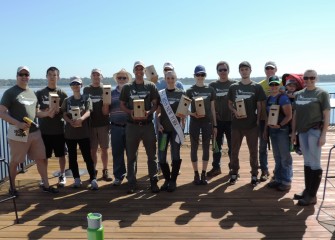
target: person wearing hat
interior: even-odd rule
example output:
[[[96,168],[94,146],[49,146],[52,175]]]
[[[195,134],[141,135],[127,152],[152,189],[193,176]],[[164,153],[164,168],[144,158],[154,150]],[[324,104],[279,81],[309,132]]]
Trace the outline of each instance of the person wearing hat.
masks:
[[[186,95],[192,100],[191,107],[189,131],[190,135],[191,147],[191,157],[192,165],[194,172],[194,179],[193,183],[196,185],[204,185],[208,184],[207,179],[206,173],[209,159],[209,153],[210,143],[211,137],[216,138],[217,128],[216,116],[215,111],[215,96],[216,98],[215,90],[211,87],[204,84],[206,73],[205,67],[201,65],[196,65],[194,72],[194,77],[197,82],[186,91]],[[199,143],[200,130],[202,137],[202,148],[203,152],[202,157],[202,171],[200,176],[198,169],[198,157],[197,155]],[[198,115],[196,111],[195,100],[201,97],[204,100],[205,115]]]
[[[63,113],[63,117],[66,123],[65,128],[65,134],[66,144],[68,148],[69,166],[72,172],[74,180],[73,188],[77,188],[81,187],[82,183],[80,177],[77,159],[77,145],[79,145],[80,150],[86,165],[90,178],[90,187],[93,191],[98,189],[98,184],[96,178],[96,173],[94,163],[90,151],[91,147],[90,142],[90,135],[89,120],[90,114],[92,110],[92,102],[88,95],[82,95],[80,91],[82,86],[82,82],[81,77],[75,76],[70,78],[71,82],[70,83],[71,90],[73,91],[73,95],[65,99],[62,104],[61,109]]]
[[[127,114],[121,110],[120,105],[120,94],[124,85],[132,80],[132,75],[124,69],[122,69],[113,75],[113,78],[117,84],[116,88],[111,92],[111,97],[112,99],[109,111],[110,113],[109,118],[111,126],[111,131],[110,129],[111,137],[111,142],[113,161],[113,171],[114,179],[113,186],[120,186],[126,174],[126,169],[124,157],[124,154],[126,150],[126,130]]]
[[[287,191],[291,188],[292,176],[293,176],[292,163],[293,163],[292,158],[290,151],[290,127],[292,116],[292,107],[288,95],[280,93],[280,85],[281,81],[276,75],[269,77],[270,95],[267,100],[266,109],[268,115],[272,105],[279,105],[278,120],[277,124],[272,125],[268,124],[264,131],[264,139],[268,138],[267,131],[270,137],[275,164],[274,180],[268,183],[268,187],[276,189],[280,191]]]
[[[250,79],[251,70],[251,66],[249,62],[245,61],[239,64],[239,72],[242,79],[237,83],[231,85],[228,91],[229,107],[233,113],[232,124],[232,137],[231,141],[232,147],[231,160],[229,165],[230,169],[230,184],[235,184],[239,176],[239,152],[244,137],[246,137],[248,147],[250,155],[251,177],[251,184],[254,186],[258,184],[258,178],[257,180],[258,170],[258,124],[259,124],[262,107],[266,98],[263,88],[257,83]],[[236,101],[245,103],[244,104],[246,116],[241,116],[237,110],[237,106]]]
[[[35,94],[28,86],[30,78],[30,71],[28,67],[24,66],[20,66],[17,70],[16,79],[16,85],[6,90],[3,95],[0,104],[0,118],[9,123],[7,138],[10,148],[10,153],[11,159],[9,164],[10,168],[10,176],[14,187],[9,189],[9,194],[18,196],[18,193],[15,187],[15,180],[17,173],[17,166],[25,161],[27,155],[30,160],[35,160],[40,175],[45,185],[41,186],[44,192],[58,193],[57,189],[49,185],[47,170],[45,147],[42,138],[40,130],[37,124],[29,124],[22,119],[26,117],[34,121],[36,116],[38,102]],[[50,116],[55,113],[49,112]]]
[[[260,181],[263,182],[267,180],[270,175],[268,168],[268,152],[267,148],[268,144],[268,139],[264,139],[263,137],[266,124],[266,104],[263,104],[262,113],[259,124],[259,163],[261,171]],[[269,97],[271,93],[271,89],[269,86],[269,79],[270,77],[275,75],[277,71],[277,66],[275,62],[273,61],[267,61],[264,66],[264,71],[266,76],[267,77],[258,83],[262,86],[262,87],[266,95],[266,97]],[[280,83],[280,86],[282,86],[282,83]]]
[[[65,166],[66,165],[65,152],[64,123],[61,111],[59,109],[67,95],[62,89],[57,86],[57,83],[59,79],[59,69],[55,67],[48,68],[46,73],[47,83],[46,87],[37,91],[36,94],[38,100],[39,108],[37,115],[42,135],[43,140],[46,150],[46,155],[47,159],[51,158],[53,151],[55,156],[59,158],[60,172],[58,182],[58,186],[62,187],[66,185]],[[56,108],[50,110],[49,95],[51,93],[56,93],[59,98],[59,106]],[[46,161],[47,166],[49,161]]]
[[[229,161],[231,157],[231,117],[232,113],[228,106],[228,99],[227,95],[229,87],[233,84],[238,82],[228,78],[229,72],[229,64],[225,61],[221,61],[216,64],[216,69],[219,79],[216,81],[209,84],[216,92],[215,107],[216,111],[217,131],[216,141],[219,151],[213,151],[213,156],[212,169],[207,173],[207,177],[211,178],[221,174],[221,164],[222,150],[223,136],[225,135],[227,141]]]
[[[158,166],[156,154],[156,138],[154,126],[152,121],[153,119],[153,113],[157,110],[158,94],[156,86],[151,82],[144,80],[145,68],[144,62],[139,61],[134,62],[133,72],[136,78],[132,82],[125,84],[121,91],[120,100],[120,106],[121,110],[127,113],[126,139],[127,157],[127,176],[129,188],[128,191],[129,194],[134,193],[137,187],[136,181],[137,159],[137,152],[141,139],[146,150],[148,169],[150,180],[150,187],[152,192],[156,193],[160,191],[160,190],[157,184],[158,180]],[[134,116],[134,100],[144,100],[144,117]]]
[[[288,79],[286,82],[285,89],[286,87],[286,93],[290,99],[293,104],[295,97],[295,95],[294,95],[297,89],[297,84],[296,80],[292,79]]]
[[[171,71],[175,71],[174,66],[171,62],[165,62],[163,66],[163,73],[165,77],[166,72]],[[158,80],[156,84],[158,91],[165,89],[166,89],[167,85],[165,79],[165,78]],[[176,87],[183,90],[184,88],[183,84],[179,81],[176,81]]]
[[[96,68],[91,70],[91,84],[83,89],[83,94],[89,95],[90,99],[92,100],[93,106],[93,110],[90,117],[90,135],[91,153],[94,164],[97,170],[97,163],[98,155],[97,157],[98,148],[100,145],[101,158],[103,167],[102,174],[102,179],[106,181],[113,181],[108,171],[108,159],[109,137],[109,104],[103,104],[103,85],[101,81],[103,78],[102,71]]]

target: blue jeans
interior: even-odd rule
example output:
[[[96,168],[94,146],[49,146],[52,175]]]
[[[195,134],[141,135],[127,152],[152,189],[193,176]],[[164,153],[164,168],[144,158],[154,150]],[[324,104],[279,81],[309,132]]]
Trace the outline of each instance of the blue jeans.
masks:
[[[223,139],[224,133],[225,135],[227,140],[228,150],[229,161],[230,163],[231,153],[231,121],[221,121],[217,120],[217,133],[216,140],[218,147],[220,151],[216,153],[213,153],[213,161],[212,165],[214,169],[220,169],[221,165],[222,149]]]
[[[111,125],[111,144],[112,148],[113,164],[113,173],[114,177],[122,181],[125,176],[126,172],[125,160],[124,157],[124,153],[126,149],[126,142],[125,127]]]
[[[267,141],[263,139],[263,134],[265,126],[265,120],[261,120],[259,123],[259,161],[260,167],[262,171],[268,171],[268,158]]]
[[[321,148],[318,144],[319,139],[321,135],[321,131],[320,129],[316,129],[310,128],[307,132],[299,133],[299,137],[300,145],[304,160],[304,164],[305,166],[309,166],[312,170],[317,170],[322,169],[321,166],[321,160],[320,162],[321,156]]]
[[[269,128],[269,132],[271,140],[274,158],[275,160],[275,180],[278,182],[286,185],[290,185],[292,181],[293,172],[292,167],[292,157],[290,151],[290,146],[289,129],[288,125],[278,129]]]
[[[167,134],[167,140],[165,145],[165,149],[166,150],[162,151],[158,148],[158,157],[159,163],[167,163],[166,157],[167,155],[168,145],[170,142],[171,150],[171,160],[174,161],[179,161],[180,159],[180,150],[181,144],[176,142],[175,139],[177,135],[178,134],[174,131],[170,132],[162,132],[164,133],[159,132],[158,135],[158,146],[160,146],[161,141],[163,133],[166,134]]]

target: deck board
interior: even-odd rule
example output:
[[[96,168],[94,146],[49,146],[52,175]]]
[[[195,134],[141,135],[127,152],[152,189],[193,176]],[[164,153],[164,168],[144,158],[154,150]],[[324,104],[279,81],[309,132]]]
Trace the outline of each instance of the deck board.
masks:
[[[318,194],[318,204],[314,206],[302,207],[296,205],[296,201],[292,200],[293,194],[301,191],[304,185],[302,157],[293,153],[294,163],[294,177],[291,191],[283,193],[267,188],[265,183],[261,183],[255,188],[250,187],[250,169],[246,144],[242,145],[240,157],[241,163],[240,180],[233,186],[228,185],[227,155],[223,157],[222,174],[210,180],[209,185],[205,186],[196,186],[192,185],[193,175],[189,154],[190,154],[189,141],[182,148],[182,163],[181,174],[178,179],[178,187],[175,193],[162,192],[158,194],[154,194],[147,190],[149,183],[143,145],[140,149],[138,171],[139,191],[131,195],[126,195],[127,186],[126,181],[119,187],[114,187],[109,183],[99,181],[99,191],[91,191],[86,188],[88,175],[81,176],[85,186],[77,191],[69,186],[73,181],[68,178],[68,186],[62,189],[60,193],[56,195],[44,193],[37,187],[39,179],[35,165],[30,167],[27,173],[18,175],[17,180],[20,196],[17,200],[20,220],[20,224],[13,224],[15,218],[11,202],[2,203],[0,210],[0,239],[87,239],[86,232],[87,223],[86,216],[89,212],[102,212],[105,239],[258,239],[332,239],[335,223],[335,190],[331,187],[327,188],[327,200],[324,205],[333,208],[323,208],[320,215],[321,223],[315,219],[320,206],[324,182],[322,181]],[[329,150],[335,142],[335,132],[329,131],[327,137],[327,142],[322,152],[322,164],[325,168],[327,163]],[[57,170],[57,159],[51,158],[49,164],[49,176],[52,184],[57,183],[57,178],[52,177],[52,173]],[[0,185],[0,193],[3,197],[8,191],[8,183]],[[269,155],[269,169],[272,170],[274,165],[273,157],[270,150]],[[79,159],[80,168],[84,168],[83,160]],[[101,162],[98,166],[99,178],[101,174]],[[335,167],[330,174],[335,175]]]

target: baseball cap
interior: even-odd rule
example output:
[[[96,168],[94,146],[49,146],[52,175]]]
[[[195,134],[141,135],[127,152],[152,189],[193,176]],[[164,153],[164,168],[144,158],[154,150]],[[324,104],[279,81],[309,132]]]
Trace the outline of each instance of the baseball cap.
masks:
[[[248,61],[244,61],[239,64],[239,69],[242,67],[249,67],[251,70],[251,66],[249,62]]]
[[[276,63],[272,61],[269,61],[265,63],[265,67],[264,68],[268,67],[277,68]]]
[[[94,68],[93,70],[92,68],[91,74],[94,73],[100,73],[98,74],[102,75],[102,71],[100,69]]]
[[[23,70],[26,70],[29,74],[30,72],[30,71],[28,67],[26,66],[20,66],[19,68],[18,66],[17,73],[18,73]]]
[[[202,73],[206,73],[205,67],[201,65],[198,65],[195,67],[194,74]]]
[[[134,64],[133,70],[134,69],[138,66],[143,66],[141,67],[145,68],[145,64],[141,61],[136,61]]]
[[[74,76],[70,78],[70,85],[75,82],[80,83],[78,84],[82,84],[82,79],[78,76]]]
[[[170,62],[166,62],[165,64],[164,62],[163,69],[169,68],[168,69],[174,70],[174,67],[172,63]]]
[[[296,84],[297,86],[297,81],[293,79],[289,79],[288,81],[287,79],[285,86],[289,85],[290,84]]]
[[[281,81],[278,76],[274,75],[275,76],[271,76],[269,79],[268,84],[271,85],[269,84],[275,83],[280,84],[281,82]]]

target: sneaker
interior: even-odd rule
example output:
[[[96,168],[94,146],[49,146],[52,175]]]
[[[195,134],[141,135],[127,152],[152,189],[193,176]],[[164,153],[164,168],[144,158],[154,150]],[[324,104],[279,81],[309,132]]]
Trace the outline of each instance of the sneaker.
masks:
[[[150,183],[150,188],[152,193],[156,193],[160,192],[160,189],[157,184],[157,180],[153,179],[155,180],[151,180]]]
[[[65,174],[61,174],[58,179],[58,186],[60,187],[64,187],[66,184],[66,178]]]
[[[136,189],[136,184],[129,184],[127,194],[131,194],[135,193]]]
[[[197,174],[195,174],[193,183],[196,185],[201,185],[201,182],[200,177],[198,172]]]
[[[236,182],[238,178],[238,175],[231,175],[230,180],[229,178],[229,183],[232,185],[234,185]]]
[[[281,184],[277,187],[278,192],[279,191],[289,191],[291,189],[291,185]]]
[[[260,177],[260,181],[263,182],[267,181],[270,175],[268,171],[262,171],[262,173]]]
[[[108,170],[109,169],[105,169],[101,172],[103,172],[102,178],[104,179],[102,180],[109,182],[113,180],[111,176],[109,175]]]
[[[207,171],[207,176],[208,178],[212,178],[221,174],[222,173],[220,168],[217,169],[213,168],[208,172]]]
[[[163,184],[160,188],[161,191],[167,191],[169,186],[169,180],[165,180]]]
[[[201,174],[201,178],[200,182],[201,180],[201,185],[207,185],[208,183],[207,178],[206,180],[206,175],[207,174],[203,173]]]
[[[274,181],[269,182],[267,185],[267,187],[272,188],[276,188],[282,184],[278,182],[274,180]]]
[[[80,188],[82,184],[81,179],[79,178],[75,178],[74,181],[73,188]]]
[[[122,182],[123,181],[117,178],[115,178],[113,184],[113,186],[120,186]]]
[[[42,178],[39,183],[39,187],[42,188],[44,187],[44,182]]]
[[[96,179],[93,179],[90,184],[91,185],[90,188],[92,190],[98,190],[98,184]]]
[[[251,179],[251,184],[252,186],[256,186],[258,183],[258,181],[257,176],[252,176]]]
[[[45,187],[41,188],[43,189],[43,192],[54,193],[59,193],[59,190],[56,188],[52,186],[48,186],[50,187]]]
[[[9,191],[9,195],[18,197],[19,195],[18,191],[15,189],[13,189],[9,188],[8,193]]]

